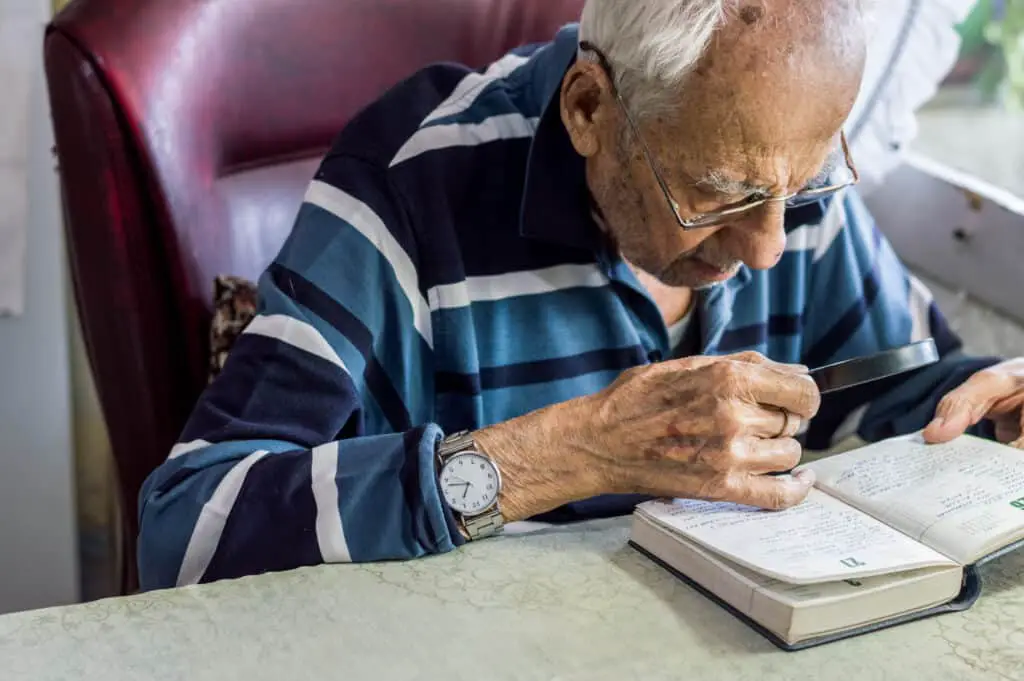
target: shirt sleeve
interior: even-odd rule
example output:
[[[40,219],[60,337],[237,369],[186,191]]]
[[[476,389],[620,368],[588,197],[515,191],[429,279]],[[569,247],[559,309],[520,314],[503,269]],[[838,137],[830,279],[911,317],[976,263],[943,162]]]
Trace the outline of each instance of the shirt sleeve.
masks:
[[[922,430],[933,417],[940,398],[976,372],[999,361],[993,357],[970,357],[963,354],[961,340],[950,328],[926,286],[905,268],[855,190],[831,202],[821,225],[815,229],[818,241],[808,252],[812,262],[804,319],[803,363],[812,368],[859,356],[864,356],[930,337],[934,338],[942,360],[926,368],[823,396],[821,409],[809,427],[806,437],[807,448],[823,450],[854,434],[868,442]],[[991,424],[982,423],[971,432],[991,436]]]
[[[235,343],[222,372],[200,398],[169,458],[148,477],[140,493],[139,573],[142,589],[163,588],[321,563],[411,558],[450,550],[463,541],[438,492],[434,463],[435,442],[443,435],[433,416],[432,336],[430,311],[419,285],[414,237],[384,172],[358,159],[327,157],[304,197],[294,228],[276,259],[260,277],[258,314]]]

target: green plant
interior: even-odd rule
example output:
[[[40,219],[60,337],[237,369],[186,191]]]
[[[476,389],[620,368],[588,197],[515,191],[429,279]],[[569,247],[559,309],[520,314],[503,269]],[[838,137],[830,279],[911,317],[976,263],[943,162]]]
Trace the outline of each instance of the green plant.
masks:
[[[974,85],[985,100],[992,101],[1002,98],[1007,105],[1024,108],[1024,11],[1024,0],[978,0],[970,13],[958,27],[961,38],[960,67],[964,75],[970,75]]]
[[[1008,103],[1020,109],[1024,109],[1024,0],[992,0],[989,21],[984,30],[985,39],[1000,50],[1002,57],[1006,91]]]

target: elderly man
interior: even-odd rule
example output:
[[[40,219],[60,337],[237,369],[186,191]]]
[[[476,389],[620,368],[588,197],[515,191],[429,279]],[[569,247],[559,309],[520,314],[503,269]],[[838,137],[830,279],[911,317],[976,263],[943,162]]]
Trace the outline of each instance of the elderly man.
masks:
[[[976,427],[1009,441],[1020,437],[1021,363],[966,358],[920,285],[907,274],[851,188],[858,177],[841,128],[857,95],[864,62],[865,24],[858,0],[590,0],[578,25],[564,27],[549,44],[517,49],[481,73],[449,64],[430,66],[392,89],[343,130],[307,192],[293,231],[260,283],[261,310],[196,408],[171,456],[148,480],[141,495],[140,576],[146,589],[329,562],[407,559],[452,550],[525,518],[561,521],[627,513],[649,495],[720,499],[780,510],[800,502],[813,482],[808,476],[775,476],[800,461],[803,444],[818,448],[845,431],[873,439],[925,428],[929,440],[945,440]],[[925,338],[935,336],[944,359],[927,370],[822,400],[805,368]]]

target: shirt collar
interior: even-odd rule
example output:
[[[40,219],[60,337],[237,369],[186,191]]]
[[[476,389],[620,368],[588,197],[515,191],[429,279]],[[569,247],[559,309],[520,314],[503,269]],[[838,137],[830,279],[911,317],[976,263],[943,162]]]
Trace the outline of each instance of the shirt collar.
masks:
[[[545,240],[576,248],[594,249],[602,243],[600,232],[591,216],[592,202],[586,182],[585,161],[573,147],[561,118],[559,93],[564,74],[575,61],[578,47],[578,27],[571,24],[559,31],[554,40],[538,58],[544,62],[538,70],[538,85],[546,102],[530,147],[520,217],[520,232],[525,237]]]

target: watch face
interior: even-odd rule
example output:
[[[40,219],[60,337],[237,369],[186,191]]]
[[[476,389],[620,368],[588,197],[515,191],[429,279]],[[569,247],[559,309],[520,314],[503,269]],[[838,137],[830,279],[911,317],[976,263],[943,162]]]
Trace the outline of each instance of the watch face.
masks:
[[[474,452],[464,452],[451,457],[442,468],[440,476],[440,484],[442,495],[452,509],[465,515],[473,515],[484,512],[496,500],[499,490],[499,479],[497,470],[490,460]]]

